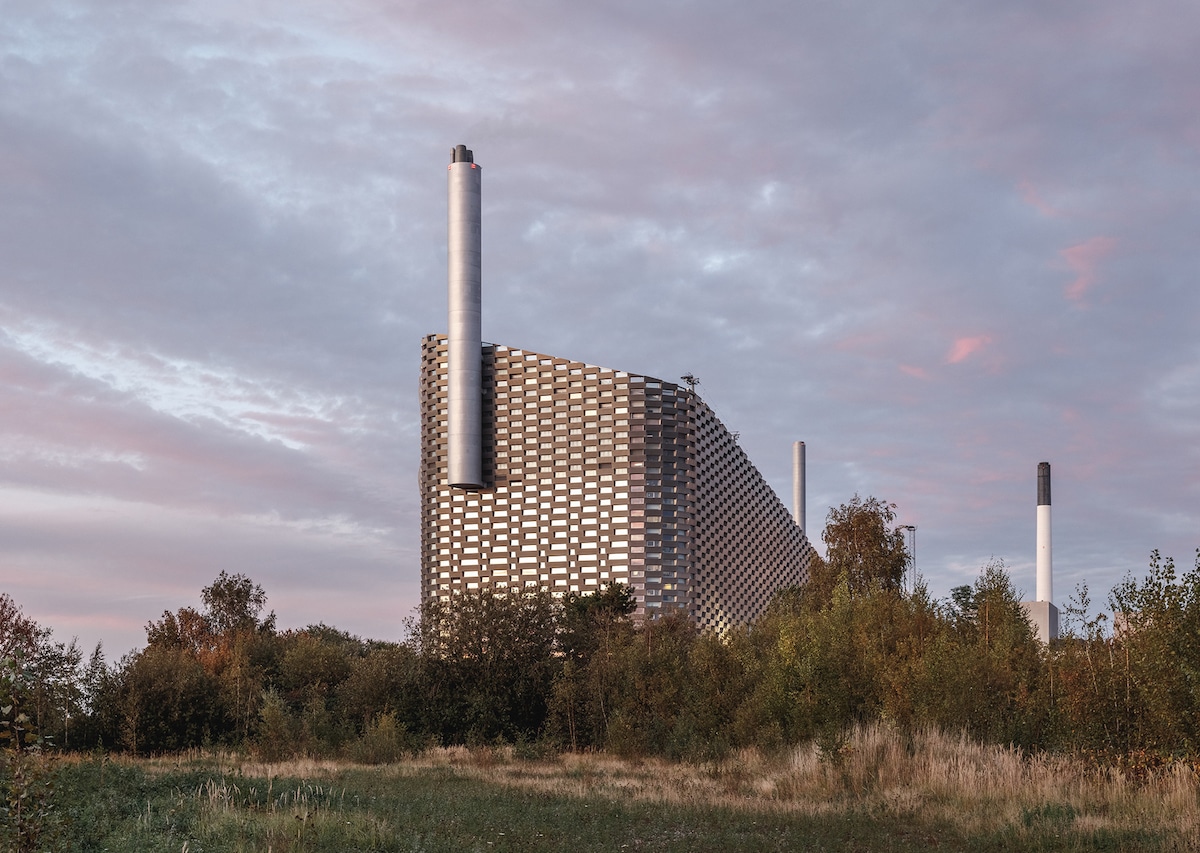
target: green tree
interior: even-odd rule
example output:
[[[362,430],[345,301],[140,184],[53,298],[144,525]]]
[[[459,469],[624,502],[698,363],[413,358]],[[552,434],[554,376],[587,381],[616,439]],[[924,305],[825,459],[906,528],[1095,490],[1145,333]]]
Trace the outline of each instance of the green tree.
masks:
[[[1179,577],[1172,557],[1163,558],[1157,550],[1152,553],[1148,572],[1140,581],[1128,575],[1109,595],[1109,605],[1120,621],[1112,640],[1112,656],[1119,670],[1115,703],[1126,726],[1114,743],[1125,750],[1138,748],[1163,753],[1200,751],[1200,548],[1193,568]]]
[[[957,586],[951,589],[948,607],[949,614],[954,621],[965,623],[974,623],[977,615],[977,610],[975,598],[975,588],[970,584]]]
[[[222,570],[212,584],[204,588],[201,595],[205,608],[205,618],[211,632],[219,636],[225,636],[244,631],[270,632],[274,630],[275,618],[274,611],[260,621],[259,616],[266,604],[267,598],[263,588],[244,575],[238,574],[230,575]]]
[[[120,684],[118,674],[106,663],[102,645],[98,642],[82,671],[81,680],[81,703],[83,712],[78,729],[78,736],[73,743],[80,748],[96,746],[115,746],[119,741],[118,709]]]
[[[346,719],[352,722],[361,734],[379,715],[390,714],[399,718],[405,707],[405,697],[415,695],[418,664],[416,651],[407,644],[377,642],[371,643],[366,655],[351,659],[349,672],[338,688],[338,705]]]
[[[852,724],[878,718],[884,696],[881,691],[886,660],[895,642],[896,625],[888,616],[897,597],[875,585],[856,594],[852,591],[847,577],[843,575],[833,594],[829,605],[819,611],[809,610],[782,623],[775,666],[779,667],[797,709],[792,736],[808,737],[820,732],[838,731]]]
[[[630,617],[637,605],[628,587],[613,582],[604,590],[586,594],[571,594],[564,598],[557,643],[563,654],[562,668],[556,672],[550,705],[551,727],[559,741],[573,749],[602,747],[606,742],[613,687],[619,676],[615,652],[634,631]]]
[[[221,684],[193,655],[180,648],[150,646],[141,652],[128,656],[120,667],[120,744],[129,751],[141,754],[181,750],[217,739],[227,730],[227,723],[219,696]]]
[[[71,721],[82,711],[81,652],[74,640],[68,643],[55,641],[50,630],[25,617],[19,606],[6,594],[0,594],[0,660],[7,660],[19,677],[13,684],[25,685],[19,697],[5,695],[7,688],[0,686],[0,707],[18,702],[23,712],[28,715],[32,730],[39,732],[40,737],[59,746],[69,746]]]
[[[633,630],[615,632],[607,649],[594,655],[588,674],[602,690],[595,696],[603,713],[603,740],[599,745],[625,755],[641,755],[659,753],[678,754],[677,728],[686,713],[690,676],[688,663],[690,654],[699,636],[698,630],[678,611],[669,611],[659,618],[647,620]]]
[[[36,662],[42,645],[49,640],[50,632],[25,616],[22,610],[9,595],[0,592],[0,745],[19,751],[36,742],[39,738],[33,705],[37,681]]]
[[[49,636],[50,632],[25,616],[22,610],[7,593],[0,593],[0,659],[15,659],[19,657],[29,658],[35,654],[40,644]]]
[[[339,746],[354,734],[353,722],[340,713],[337,700],[341,686],[351,673],[353,661],[366,653],[366,645],[358,638],[319,624],[300,631],[289,631],[279,636],[277,643],[277,668],[274,678],[274,687],[300,722],[305,743],[331,749]]]
[[[736,725],[741,706],[753,684],[751,673],[744,667],[744,659],[729,641],[711,632],[699,632],[688,648],[680,708],[672,725],[670,739],[666,745],[667,754],[673,757],[701,760],[721,758],[731,749],[755,743],[741,740],[742,733]]]
[[[14,655],[0,658],[0,817],[0,841],[6,850],[22,853],[48,849],[57,828],[53,775],[43,748],[46,744],[34,719],[24,710],[37,681],[32,670],[22,665],[23,654],[19,647]]]
[[[620,623],[627,622],[636,608],[636,602],[629,587],[613,581],[603,590],[585,594],[570,593],[563,598],[558,641],[559,647],[568,658],[580,662],[588,661],[601,644],[604,633]]]
[[[1129,727],[1125,714],[1125,654],[1128,650],[1107,628],[1105,614],[1090,616],[1091,598],[1086,583],[1079,585],[1061,612],[1059,641],[1051,646],[1047,659],[1046,711],[1051,725],[1046,746],[1053,748],[1100,753],[1112,750],[1127,751]]]
[[[266,592],[246,576],[222,571],[212,584],[202,589],[203,612],[187,607],[164,612],[160,620],[147,624],[147,648],[124,662],[119,689],[122,695],[122,739],[130,749],[149,743],[177,742],[183,746],[199,745],[199,737],[228,742],[244,742],[257,722],[268,670],[273,667],[275,613],[260,617],[266,602]],[[201,707],[191,710],[178,709],[168,701],[162,707],[160,720],[154,704],[145,702],[145,697],[168,693],[171,665],[178,666],[178,690],[188,695],[201,683],[205,691],[197,699]]]
[[[905,545],[903,528],[895,525],[896,506],[873,497],[862,499],[856,494],[851,501],[829,511],[822,537],[826,545],[826,567],[820,567],[834,579],[845,576],[851,594],[860,594],[876,582],[886,589],[900,590],[910,558]]]
[[[38,729],[44,736],[53,737],[56,744],[64,748],[71,747],[70,722],[81,713],[83,700],[81,678],[82,652],[74,639],[69,643],[53,641],[48,634],[37,647],[29,664],[34,676],[29,697],[31,711]]]
[[[419,656],[418,689],[407,699],[406,720],[420,720],[420,727],[445,743],[480,742],[537,738],[545,725],[548,698],[559,662],[554,656],[559,604],[545,591],[498,590],[483,588],[454,595],[449,601],[427,600],[422,606],[414,637]]]
[[[970,591],[956,590],[955,604],[948,608],[946,629],[933,639],[924,658],[922,671],[915,675],[918,713],[926,720],[946,729],[964,729],[982,740],[1031,746],[1041,743],[1044,721],[1039,693],[1043,685],[1043,652],[1002,561],[994,560],[985,565]]]

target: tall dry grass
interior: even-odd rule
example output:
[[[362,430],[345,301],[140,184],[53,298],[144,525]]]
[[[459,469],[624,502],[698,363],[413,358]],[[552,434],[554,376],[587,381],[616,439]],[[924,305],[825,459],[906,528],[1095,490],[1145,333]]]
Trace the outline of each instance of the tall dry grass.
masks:
[[[1116,769],[1099,770],[1079,760],[1045,755],[1026,756],[1014,749],[978,744],[967,737],[931,730],[906,735],[880,724],[856,728],[833,750],[808,743],[783,756],[768,757],[747,749],[715,763],[689,764],[652,759],[631,761],[602,754],[565,754],[542,760],[518,760],[511,749],[435,749],[385,771],[405,775],[432,768],[449,768],[462,775],[504,785],[531,788],[559,794],[641,799],[688,805],[716,805],[745,809],[821,814],[860,812],[946,823],[971,836],[1012,828],[1045,831],[1050,823],[1081,832],[1097,830],[1163,830],[1178,839],[1185,849],[1200,849],[1200,780],[1190,767],[1178,764],[1142,780],[1127,779]],[[243,772],[301,774],[330,769],[322,764],[304,762],[273,766],[244,766]]]
[[[774,757],[746,749],[719,761],[698,764],[676,763],[659,759],[629,760],[599,753],[571,754],[523,760],[512,747],[430,749],[396,764],[357,767],[346,762],[306,759],[267,763],[232,754],[184,756],[137,762],[144,768],[177,769],[194,760],[212,768],[214,757],[229,775],[245,777],[245,786],[261,781],[269,792],[267,799],[281,815],[319,817],[341,793],[334,788],[271,790],[272,778],[326,780],[354,768],[383,777],[417,776],[435,769],[499,785],[544,791],[554,794],[815,815],[864,814],[956,828],[966,837],[1004,832],[1034,836],[1061,831],[1076,833],[1149,831],[1165,833],[1171,840],[1166,849],[1200,849],[1200,781],[1190,766],[1174,766],[1134,781],[1115,769],[1100,770],[1081,761],[1047,755],[1023,755],[1017,750],[978,744],[967,737],[928,730],[906,735],[881,724],[856,729],[835,744],[808,744]],[[212,787],[190,793],[209,802],[213,810],[233,809],[234,792]]]

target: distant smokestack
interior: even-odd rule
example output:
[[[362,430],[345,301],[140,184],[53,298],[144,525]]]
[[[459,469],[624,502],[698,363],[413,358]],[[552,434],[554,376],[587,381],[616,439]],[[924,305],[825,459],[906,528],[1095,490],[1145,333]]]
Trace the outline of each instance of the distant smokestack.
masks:
[[[481,325],[481,169],[473,162],[473,153],[462,144],[453,149],[449,172],[448,219],[449,358],[448,363],[448,483],[455,488],[473,489],[482,488],[482,348]]]
[[[1052,602],[1053,597],[1052,584],[1052,544],[1051,521],[1051,466],[1047,461],[1038,464],[1037,487],[1037,543],[1036,566],[1036,600],[1042,602]]]
[[[796,441],[793,445],[793,487],[792,491],[794,520],[799,529],[806,534],[806,500],[805,441]]]

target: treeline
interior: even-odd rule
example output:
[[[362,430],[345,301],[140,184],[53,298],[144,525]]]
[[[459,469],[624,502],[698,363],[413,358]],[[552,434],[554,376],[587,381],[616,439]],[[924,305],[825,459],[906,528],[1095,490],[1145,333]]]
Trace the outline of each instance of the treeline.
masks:
[[[1065,636],[1048,648],[1037,642],[1002,563],[986,565],[973,585],[956,589],[949,600],[934,601],[920,584],[903,589],[907,558],[891,505],[859,498],[831,513],[824,535],[828,556],[805,587],[782,591],[759,621],[722,637],[697,630],[678,614],[635,623],[630,590],[615,584],[602,592],[556,599],[540,591],[486,590],[424,604],[404,643],[368,641],[324,625],[278,631],[263,589],[245,576],[222,573],[202,594],[203,609],[183,608],[148,625],[146,648],[109,664],[98,649],[89,660],[25,618],[8,596],[0,596],[1,732],[25,731],[17,740],[48,738],[61,747],[118,749],[146,754],[214,744],[245,749],[270,759],[302,754],[385,762],[427,745],[512,743],[533,749],[604,749],[623,754],[702,758],[745,746],[771,749],[815,738],[834,749],[849,725],[882,720],[908,732],[924,726],[967,731],[980,740],[1118,759],[1141,751],[1154,756],[1200,757],[1200,551],[1195,568],[1179,577],[1171,560],[1154,555],[1144,578],[1128,578],[1109,595],[1110,609],[1122,615],[1116,628],[1089,616],[1086,588],[1064,612]]]

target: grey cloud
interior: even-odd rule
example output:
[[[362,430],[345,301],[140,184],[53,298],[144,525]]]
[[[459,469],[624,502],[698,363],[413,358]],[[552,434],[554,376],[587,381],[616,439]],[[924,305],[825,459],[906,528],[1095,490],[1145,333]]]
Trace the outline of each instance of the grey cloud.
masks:
[[[210,374],[212,418],[154,410],[143,389],[114,387],[4,350],[22,380],[0,386],[0,404],[30,413],[5,425],[4,482],[70,503],[80,493],[179,516],[137,565],[166,560],[173,542],[190,550],[162,598],[201,585],[230,563],[264,565],[289,605],[316,611],[308,589],[322,589],[331,611],[314,617],[368,634],[351,593],[328,594],[324,572],[348,564],[353,583],[395,591],[397,622],[416,600],[416,360],[419,335],[444,328],[444,162],[452,144],[472,145],[485,171],[485,338],[671,379],[687,371],[781,494],[787,494],[789,441],[809,442],[810,514],[859,492],[898,501],[902,520],[918,523],[920,565],[939,595],[995,554],[1018,570],[1032,565],[1031,481],[1038,460],[1055,464],[1059,592],[1085,576],[1103,590],[1156,546],[1183,558],[1195,547],[1197,471],[1189,415],[1195,407],[1196,217],[1195,12],[1181,4],[1011,4],[981,8],[926,1],[895,10],[868,3],[483,4],[469,16],[443,3],[214,2],[204,3],[11,3],[13,26],[0,27],[0,248],[6,260],[1,319],[13,328],[45,327],[95,353],[122,352],[184,386]],[[117,565],[130,547],[96,533],[43,558],[137,586]],[[317,520],[380,533],[327,542]],[[1083,259],[1092,265],[1080,298],[1068,297]],[[141,471],[126,460],[139,443],[151,449]],[[975,350],[949,364],[958,341],[978,338]],[[1098,238],[1106,253],[1063,255]]]

